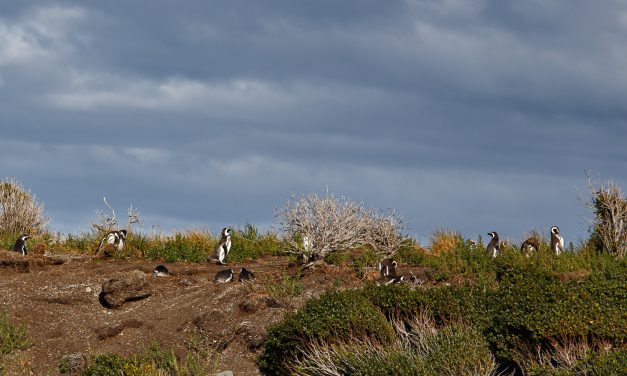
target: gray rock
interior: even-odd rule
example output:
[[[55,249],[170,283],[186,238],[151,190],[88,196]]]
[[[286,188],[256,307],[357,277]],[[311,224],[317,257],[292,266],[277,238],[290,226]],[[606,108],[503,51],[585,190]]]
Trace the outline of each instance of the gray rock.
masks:
[[[99,298],[102,305],[108,308],[120,308],[125,302],[143,299],[151,295],[151,291],[148,279],[144,273],[138,270],[126,272],[117,272],[113,273],[110,279],[102,285],[102,290]]]
[[[233,372],[231,371],[223,371],[221,372],[217,373],[213,376],[233,376]]]

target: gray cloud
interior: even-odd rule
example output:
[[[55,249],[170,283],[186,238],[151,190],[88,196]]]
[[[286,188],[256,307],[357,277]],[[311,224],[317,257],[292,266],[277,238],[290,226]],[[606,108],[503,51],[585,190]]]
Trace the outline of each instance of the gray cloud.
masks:
[[[517,239],[529,230],[557,224],[572,237],[586,235],[576,188],[585,189],[584,169],[592,168],[624,185],[627,171],[626,74],[627,5],[613,0],[600,7],[584,2],[432,1],[263,2],[141,2],[113,1],[87,5],[77,2],[24,2],[0,5],[0,166],[3,176],[15,176],[42,198],[54,220],[52,226],[63,231],[83,230],[105,195],[120,208],[133,202],[149,221],[166,229],[190,226],[221,228],[223,223],[272,225],[274,210],[295,194],[330,191],[382,208],[394,207],[405,214],[411,233],[422,238],[438,227],[455,228],[470,236],[496,230]]]

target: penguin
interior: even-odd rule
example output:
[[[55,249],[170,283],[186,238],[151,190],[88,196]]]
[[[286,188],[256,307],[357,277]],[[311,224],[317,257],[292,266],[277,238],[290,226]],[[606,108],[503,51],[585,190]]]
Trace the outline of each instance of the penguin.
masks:
[[[114,245],[117,250],[120,251],[123,249],[127,235],[127,230],[111,231],[105,235],[101,241],[97,251],[101,250],[104,244],[109,244]]]
[[[216,283],[225,283],[230,282],[233,278],[234,274],[232,269],[226,269],[217,273],[214,278],[213,282]]]
[[[495,258],[500,252],[500,247],[499,238],[498,234],[494,231],[487,234],[492,237],[492,238],[488,245],[486,249],[487,253],[492,255],[492,258]]]
[[[394,276],[396,275],[396,272],[397,262],[392,260],[388,258],[383,260],[379,263],[379,270],[381,277]]]
[[[472,250],[476,249],[477,245],[478,245],[477,241],[476,241],[472,239],[468,240],[468,247]]]
[[[387,286],[387,285],[400,283],[405,281],[406,276],[402,275],[403,276],[389,275],[388,276],[382,277],[379,278],[376,283],[378,286],[383,285]]]
[[[208,259],[209,262],[213,261],[218,262],[223,265],[225,264],[224,260],[225,260],[231,247],[231,229],[227,228],[223,228],[221,234],[221,238],[215,250],[214,255],[211,255]]]
[[[241,281],[247,280],[251,280],[255,278],[255,277],[254,273],[242,267],[240,270],[238,278],[238,281],[243,282]]]
[[[24,256],[28,255],[27,254],[26,243],[26,239],[30,238],[30,236],[26,234],[21,234],[17,240],[16,241],[13,247],[13,251],[20,253]]]
[[[564,243],[564,239],[563,238],[560,234],[559,228],[556,226],[552,226],[550,231],[551,233],[551,251],[555,253],[555,254],[559,256],[561,252],[565,251]]]
[[[127,236],[127,230],[123,229],[118,231],[118,240],[117,247],[118,251],[121,251],[125,245],[126,240]]]
[[[540,243],[536,237],[530,237],[523,242],[520,248],[521,252],[525,252],[525,253],[527,257],[531,254],[530,253],[538,251],[540,247]]]
[[[166,277],[170,276],[170,273],[166,266],[162,265],[158,265],[153,271],[152,275],[154,278],[159,277]]]

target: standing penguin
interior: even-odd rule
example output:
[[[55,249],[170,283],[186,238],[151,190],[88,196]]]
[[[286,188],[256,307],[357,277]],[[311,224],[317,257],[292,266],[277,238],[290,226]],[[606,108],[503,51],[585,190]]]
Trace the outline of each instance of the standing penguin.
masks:
[[[555,253],[555,254],[559,256],[561,252],[564,252],[565,250],[563,237],[561,237],[559,229],[557,226],[552,226],[551,229],[551,251]]]
[[[97,250],[98,251],[102,249],[103,245],[108,244],[113,245],[119,252],[123,249],[127,235],[127,230],[123,229],[124,230],[111,231],[106,234],[101,241]]]
[[[20,253],[24,256],[28,255],[27,254],[26,243],[26,239],[30,238],[30,236],[26,234],[21,234],[17,240],[16,241],[13,247],[13,251]]]
[[[224,260],[225,260],[230,250],[231,246],[231,229],[227,228],[223,228],[220,240],[214,252],[214,255],[211,255],[208,259],[208,261],[214,261],[224,265],[225,264]]]
[[[492,237],[492,238],[488,245],[486,249],[487,253],[492,255],[492,258],[495,258],[500,252],[500,247],[499,238],[498,234],[494,231],[487,234]]]

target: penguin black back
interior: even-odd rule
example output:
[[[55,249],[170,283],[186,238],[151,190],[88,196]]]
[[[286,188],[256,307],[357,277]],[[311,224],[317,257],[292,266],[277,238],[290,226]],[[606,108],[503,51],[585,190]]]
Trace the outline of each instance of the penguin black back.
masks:
[[[238,280],[238,281],[251,280],[255,278],[254,273],[242,267],[239,273]]]
[[[523,242],[520,248],[521,251],[528,252],[533,252],[539,250],[540,246],[540,244],[537,238],[535,237],[530,237]]]
[[[215,276],[213,282],[219,283],[223,283],[230,282],[233,278],[234,274],[232,269],[224,269],[226,270],[219,271]]]
[[[13,249],[13,251],[20,253],[24,256],[27,255],[26,243],[26,239],[30,238],[30,236],[26,234],[21,234],[18,238],[14,244]]]
[[[397,262],[393,260],[388,258],[383,260],[379,263],[379,269],[381,277],[394,276],[396,275],[396,272]]]
[[[166,266],[162,265],[158,265],[153,271],[152,277],[166,277],[170,275],[169,271]]]

